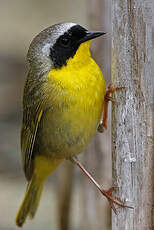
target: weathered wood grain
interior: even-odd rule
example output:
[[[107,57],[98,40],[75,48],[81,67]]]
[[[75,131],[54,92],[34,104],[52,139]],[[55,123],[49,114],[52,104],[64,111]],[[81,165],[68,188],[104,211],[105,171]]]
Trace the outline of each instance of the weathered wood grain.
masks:
[[[154,214],[153,210],[154,202],[154,150],[153,146],[154,140],[153,126],[154,86],[154,0],[112,0],[112,26],[113,30],[112,51],[112,82],[114,86],[124,86],[128,89],[115,93],[115,98],[120,103],[113,105],[112,116],[112,137],[113,175],[113,183],[119,187],[115,194],[128,204],[134,206],[134,210],[118,208],[118,215],[112,214],[112,230],[150,230],[154,229]]]

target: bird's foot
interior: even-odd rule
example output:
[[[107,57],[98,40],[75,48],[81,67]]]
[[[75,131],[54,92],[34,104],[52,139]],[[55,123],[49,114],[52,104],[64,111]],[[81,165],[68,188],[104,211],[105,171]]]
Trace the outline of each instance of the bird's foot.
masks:
[[[112,192],[118,188],[116,186],[112,187],[108,190],[104,190],[95,180],[91,175],[84,167],[80,162],[76,156],[72,156],[70,159],[72,162],[76,164],[89,179],[97,188],[108,200],[111,206],[111,207],[115,213],[116,214],[117,214],[116,210],[115,205],[116,204],[121,207],[126,208],[133,208],[133,207],[125,205],[124,203],[117,198],[113,197],[112,196]]]
[[[114,102],[112,103],[117,103],[117,102],[114,98],[110,96],[113,92],[118,91],[124,89],[126,89],[126,87],[117,87],[113,88],[111,85],[111,83],[108,87],[108,91],[107,89],[104,99],[104,109],[102,122],[100,123],[97,130],[101,133],[104,132],[104,129],[107,129],[107,125],[108,109],[108,105],[109,101]]]
[[[115,207],[115,204],[121,207],[125,208],[129,208],[133,209],[133,207],[123,204],[125,203],[123,202],[119,199],[115,197],[112,197],[112,192],[116,190],[118,188],[115,186],[111,187],[110,189],[106,190],[103,189],[99,191],[101,191],[101,192],[108,200],[112,209],[113,209],[114,213],[117,214],[117,211]]]

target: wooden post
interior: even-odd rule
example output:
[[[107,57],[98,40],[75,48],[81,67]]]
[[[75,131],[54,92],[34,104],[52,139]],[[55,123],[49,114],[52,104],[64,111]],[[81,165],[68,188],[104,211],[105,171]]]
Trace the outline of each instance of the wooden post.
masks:
[[[113,86],[123,86],[127,87],[126,89],[115,93],[115,97],[118,103],[113,105],[112,118],[112,137],[113,173],[113,183],[119,187],[115,195],[120,198],[128,204],[134,206],[134,210],[128,209],[118,208],[118,215],[112,214],[112,230],[150,230],[154,229],[153,217],[154,195],[154,172],[153,123],[154,87],[154,0],[112,0],[112,25],[113,29],[112,52],[112,80]]]

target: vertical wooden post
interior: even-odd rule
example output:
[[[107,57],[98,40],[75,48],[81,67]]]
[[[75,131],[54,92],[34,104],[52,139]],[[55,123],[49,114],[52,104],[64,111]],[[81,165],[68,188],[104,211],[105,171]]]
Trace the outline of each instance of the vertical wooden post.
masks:
[[[118,208],[118,215],[112,214],[112,230],[150,230],[154,229],[153,217],[154,193],[154,150],[153,146],[154,142],[153,125],[154,86],[154,0],[112,0],[112,26],[113,30],[112,51],[112,82],[113,86],[125,86],[127,89],[115,93],[115,98],[120,103],[113,105],[112,118],[112,137],[113,173],[113,183],[118,186],[116,195],[130,205],[134,206],[134,210]]]

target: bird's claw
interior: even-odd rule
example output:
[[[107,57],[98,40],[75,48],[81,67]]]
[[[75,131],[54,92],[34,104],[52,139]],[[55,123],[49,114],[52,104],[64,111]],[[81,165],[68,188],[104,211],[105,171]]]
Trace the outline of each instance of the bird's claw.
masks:
[[[104,196],[106,196],[106,198],[107,198],[109,202],[111,207],[116,215],[117,215],[117,211],[115,207],[115,203],[116,204],[121,207],[125,208],[129,208],[133,209],[133,207],[123,204],[125,203],[123,202],[119,199],[115,197],[112,197],[112,192],[118,188],[119,187],[114,186],[112,187],[108,190],[103,190],[101,191]]]
[[[104,126],[101,122],[98,126],[97,131],[101,133],[105,132],[104,131],[104,127],[106,129],[108,127]]]

